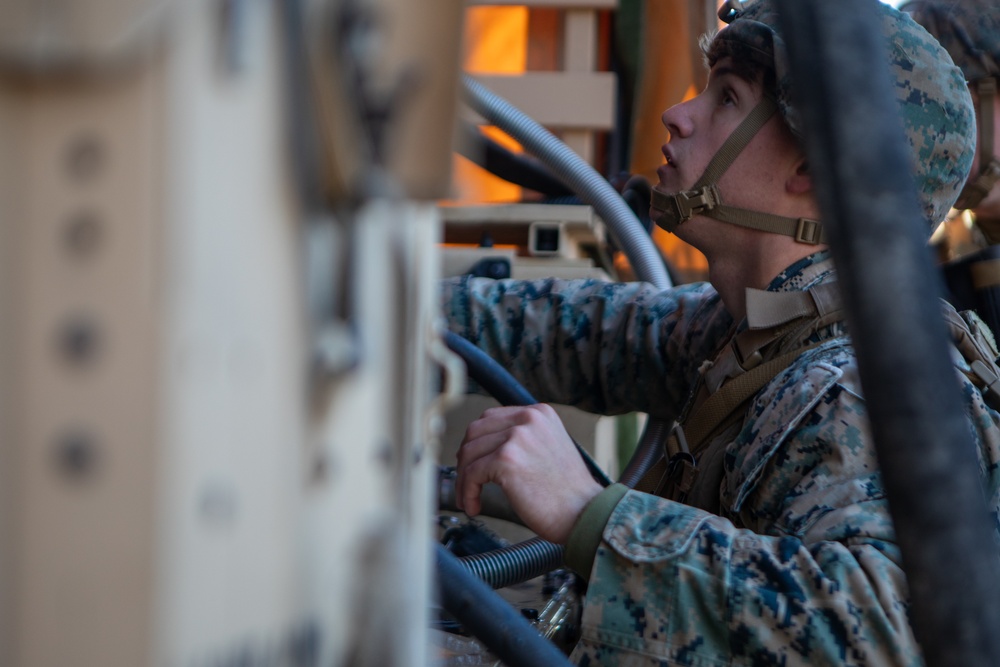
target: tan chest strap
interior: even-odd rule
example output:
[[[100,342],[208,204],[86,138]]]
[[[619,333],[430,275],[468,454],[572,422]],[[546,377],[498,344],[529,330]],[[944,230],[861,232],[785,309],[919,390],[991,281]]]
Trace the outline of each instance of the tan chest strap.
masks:
[[[747,289],[747,312],[748,328],[736,336],[715,362],[705,369],[689,410],[674,427],[667,441],[664,455],[635,487],[639,490],[681,499],[689,492],[698,478],[699,470],[697,461],[712,435],[734,415],[736,411],[805,352],[819,343],[804,346],[768,360],[763,359],[773,344],[787,337],[800,341],[812,331],[842,318],[842,306],[836,282],[827,282],[805,291],[791,292],[775,292]]]
[[[768,351],[777,341],[805,338],[811,331],[843,318],[842,302],[836,282],[827,282],[805,291],[787,292],[764,291],[750,288],[746,290],[747,329],[735,336],[729,348],[705,370],[705,384],[709,393],[714,393],[725,381],[751,369],[763,362]]]

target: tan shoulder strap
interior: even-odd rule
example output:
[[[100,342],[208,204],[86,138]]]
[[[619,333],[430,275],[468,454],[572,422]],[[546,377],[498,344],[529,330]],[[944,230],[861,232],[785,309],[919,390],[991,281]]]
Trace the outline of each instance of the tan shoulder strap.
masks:
[[[687,419],[684,426],[684,434],[691,453],[696,454],[703,446],[709,435],[739,407],[752,397],[803,354],[818,345],[818,343],[805,346],[761,364],[724,384],[719,390],[707,398]]]
[[[839,293],[839,285],[835,280],[815,286],[805,291],[793,291],[779,292],[748,288],[745,292],[746,300],[747,322],[751,329],[761,329],[772,328],[802,317],[812,316],[821,318],[842,310],[842,304]]]
[[[798,349],[761,364],[729,381],[696,408],[685,422],[685,427],[676,424],[669,440],[666,453],[640,480],[635,489],[647,493],[659,493],[672,466],[680,466],[679,490],[686,493],[694,483],[698,472],[696,461],[711,434],[738,409],[802,355],[820,343],[815,343]]]
[[[697,480],[699,469],[697,462],[711,435],[732,417],[736,411],[805,352],[820,343],[804,346],[765,362],[761,352],[791,332],[795,335],[805,332],[800,325],[807,317],[809,323],[827,323],[842,316],[842,305],[836,281],[817,285],[808,291],[776,292],[747,289],[747,329],[733,339],[729,350],[703,373],[700,392],[707,397],[696,399],[688,414],[681,418],[683,425],[675,425],[667,441],[665,454],[636,484],[636,490],[659,494],[670,479],[677,490],[685,494]]]

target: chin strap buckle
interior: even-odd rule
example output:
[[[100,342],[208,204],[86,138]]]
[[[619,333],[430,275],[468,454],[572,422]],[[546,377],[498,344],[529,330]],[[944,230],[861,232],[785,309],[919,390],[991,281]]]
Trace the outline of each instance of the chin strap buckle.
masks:
[[[684,220],[685,221],[697,215],[713,209],[721,204],[721,198],[715,184],[704,186],[698,190],[686,191],[677,194],[675,200]]]
[[[674,193],[666,193],[659,190],[657,185],[653,189],[651,195],[651,209],[658,213],[654,217],[656,223],[667,231],[673,233],[679,225],[697,215],[707,212],[721,205],[721,197],[715,185],[705,185],[699,189]]]

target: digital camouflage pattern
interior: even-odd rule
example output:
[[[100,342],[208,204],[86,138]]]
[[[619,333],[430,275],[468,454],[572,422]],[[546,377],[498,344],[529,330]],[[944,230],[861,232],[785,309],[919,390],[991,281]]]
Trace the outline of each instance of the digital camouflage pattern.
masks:
[[[968,82],[974,82],[984,78],[1000,76],[1000,4],[995,0],[913,0],[902,5],[900,9],[911,14],[914,19],[936,37],[954,61],[962,70]]]
[[[805,353],[758,394],[743,422],[727,432],[719,514],[630,490],[613,509],[598,546],[586,598],[581,641],[572,657],[583,666],[748,665],[921,665],[921,658],[907,621],[906,587],[860,391],[856,360],[842,324],[833,324],[810,336],[823,343]],[[463,278],[446,282],[442,297],[450,328],[501,361],[540,401],[572,404],[605,414],[641,409],[666,420],[679,415],[697,378],[736,331],[715,290],[705,283],[659,292],[649,285],[553,280],[526,282]],[[985,493],[996,522],[1000,515],[1000,415],[990,410],[964,375],[958,374],[978,449]],[[802,290],[835,278],[827,252],[797,262],[769,285],[770,290]],[[804,341],[785,341],[782,352]]]
[[[958,197],[972,166],[975,148],[975,121],[974,108],[962,71],[954,66],[948,54],[930,34],[907,15],[879,2],[878,10],[889,51],[889,68],[905,132],[911,148],[915,179],[928,224],[927,235],[946,215]],[[778,31],[778,18],[773,0],[760,0],[756,2],[745,2],[727,18],[732,22],[717,34],[708,49],[709,63],[729,53],[734,44],[750,46],[753,59],[775,71],[779,107],[790,128],[800,136],[804,130],[801,115],[794,105],[794,94],[787,49]],[[980,0],[986,4],[997,0]]]
[[[996,154],[994,142],[994,123],[996,116],[996,91],[1000,78],[1000,4],[994,0],[918,0],[906,4],[904,8],[922,25],[939,40],[963,71],[971,88],[978,92],[979,118],[979,169],[966,185],[955,205],[959,209],[977,209],[1000,181],[1000,159]],[[989,243],[1000,243],[1000,221],[993,215],[986,217],[977,216],[976,223]]]

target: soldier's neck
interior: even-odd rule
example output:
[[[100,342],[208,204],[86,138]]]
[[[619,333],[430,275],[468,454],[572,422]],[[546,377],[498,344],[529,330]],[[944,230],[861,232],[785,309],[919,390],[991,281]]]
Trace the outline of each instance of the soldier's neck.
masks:
[[[709,256],[709,280],[718,292],[727,310],[736,321],[741,321],[746,315],[746,288],[766,289],[776,276],[797,261],[826,247],[799,243],[788,237],[759,233],[765,239],[755,239],[757,243],[713,257]]]

